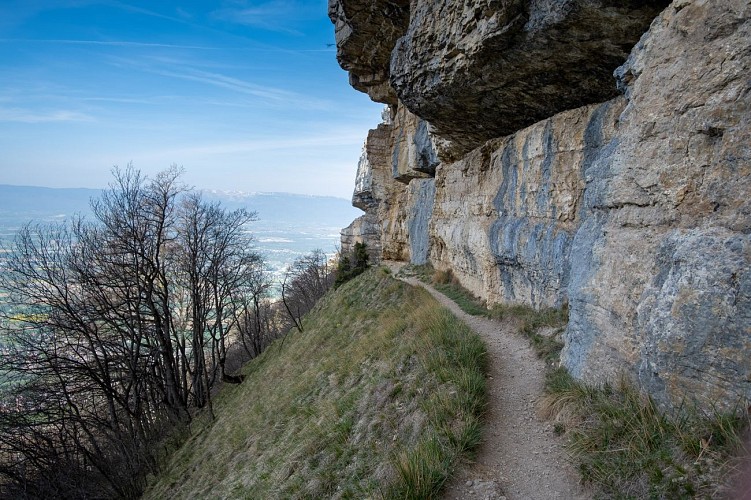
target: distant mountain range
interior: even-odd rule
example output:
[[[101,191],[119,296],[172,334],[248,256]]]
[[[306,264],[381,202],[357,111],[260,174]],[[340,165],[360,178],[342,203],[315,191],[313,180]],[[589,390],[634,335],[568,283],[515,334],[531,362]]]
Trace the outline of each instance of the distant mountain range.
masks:
[[[339,242],[339,231],[363,212],[351,206],[350,201],[341,198],[281,193],[247,193],[206,190],[202,192],[207,200],[220,202],[223,207],[230,209],[244,208],[258,213],[258,220],[250,225],[249,230],[253,233],[258,249],[265,255],[270,266],[277,273],[297,257],[318,247],[328,253],[333,253]],[[80,188],[53,188],[5,185],[0,184],[0,241],[6,244],[20,227],[30,221],[49,222],[65,219],[77,213],[90,217],[90,200],[101,195],[101,190]]]
[[[350,205],[349,201],[341,198],[283,193],[250,193],[209,190],[201,191],[207,200],[221,202],[224,207],[232,209],[243,208],[258,212],[260,219],[274,220],[307,221],[318,223],[333,218],[342,220],[345,226],[362,213]],[[82,188],[49,188],[43,187],[6,185],[0,184],[0,213],[37,213],[41,215],[88,213],[90,200],[101,195],[101,190]]]
[[[57,213],[64,213],[70,215],[77,212],[85,213],[89,212],[89,202],[91,198],[99,196],[100,190],[80,188],[63,188],[59,189],[40,187],[4,185],[0,184],[0,214],[24,213],[46,215]]]

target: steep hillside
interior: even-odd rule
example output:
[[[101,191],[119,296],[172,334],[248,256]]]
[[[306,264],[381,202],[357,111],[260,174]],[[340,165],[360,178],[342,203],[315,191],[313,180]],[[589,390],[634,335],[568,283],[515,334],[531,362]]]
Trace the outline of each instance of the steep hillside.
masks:
[[[216,421],[201,423],[184,446],[173,455],[165,473],[153,482],[145,498],[362,498],[380,496],[405,498],[426,497],[438,490],[456,461],[479,441],[479,416],[485,404],[484,347],[480,340],[422,289],[410,287],[391,278],[385,270],[371,270],[333,292],[304,320],[304,333],[292,333],[246,366],[243,384],[224,388],[215,405]]]
[[[451,270],[464,286],[490,303],[520,303],[537,307],[570,305],[562,361],[574,377],[590,383],[617,379],[623,372],[666,407],[679,406],[688,398],[703,407],[733,408],[738,401],[751,399],[751,54],[751,4],[745,0],[710,1],[510,0],[433,1],[331,0],[329,14],[336,27],[338,59],[356,89],[387,105],[383,123],[369,133],[359,165],[353,202],[367,213],[342,232],[344,249],[362,239],[382,257]]]

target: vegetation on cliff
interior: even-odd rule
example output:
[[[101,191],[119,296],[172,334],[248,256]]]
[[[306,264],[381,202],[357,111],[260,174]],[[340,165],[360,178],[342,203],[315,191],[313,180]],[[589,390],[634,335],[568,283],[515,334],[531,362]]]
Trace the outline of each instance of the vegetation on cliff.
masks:
[[[147,493],[147,498],[192,498],[209,496],[227,498],[311,498],[374,497],[425,498],[436,494],[456,462],[480,440],[480,418],[485,402],[485,348],[477,336],[433,300],[428,293],[395,280],[383,269],[372,269],[328,294],[306,317],[304,332],[294,331],[244,368],[245,382],[224,390],[215,401],[216,420],[197,426],[185,445],[173,455],[164,473],[154,479]]]
[[[742,437],[748,432],[751,416],[741,400],[732,411],[704,410],[691,403],[669,410],[661,407],[624,377],[616,383],[586,384],[575,380],[560,363],[561,342],[560,334],[567,321],[567,308],[535,310],[522,304],[496,304],[490,308],[461,285],[449,269],[438,271],[427,265],[406,267],[401,273],[414,275],[427,282],[453,300],[468,314],[498,319],[511,318],[517,321],[517,330],[529,339],[538,356],[546,361],[548,369],[543,410],[554,422],[556,432],[567,436],[568,447],[583,482],[594,486],[600,495],[610,498],[709,498],[732,495],[738,473],[742,473],[744,459],[751,453]]]
[[[489,307],[487,303],[462,286],[451,270],[436,270],[430,265],[421,265],[417,266],[408,266],[402,270],[400,274],[412,275],[429,284],[452,300],[467,314],[499,320],[506,318],[512,318],[517,324],[518,331],[529,338],[539,357],[543,358],[547,363],[558,363],[563,345],[560,336],[568,320],[568,308],[566,304],[559,308],[546,308],[537,310],[528,305],[516,303],[500,304],[494,304]]]
[[[668,412],[659,407],[654,400],[640,391],[625,378],[614,384],[606,383],[599,386],[587,385],[574,380],[563,367],[548,372],[546,407],[548,414],[555,419],[557,432],[566,432],[570,449],[583,481],[595,485],[606,497],[625,498],[712,498],[729,496],[744,456],[750,452],[744,448],[743,436],[749,425],[749,416],[744,407],[731,411],[704,412],[691,405]]]

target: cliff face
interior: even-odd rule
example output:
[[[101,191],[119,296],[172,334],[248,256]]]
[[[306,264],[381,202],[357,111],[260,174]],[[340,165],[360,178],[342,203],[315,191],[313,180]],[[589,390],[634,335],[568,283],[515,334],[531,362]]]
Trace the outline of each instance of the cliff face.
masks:
[[[376,0],[331,0],[329,9],[337,25],[338,58],[360,90],[389,105],[384,123],[370,133],[360,165],[354,203],[367,214],[346,231],[349,240],[363,239],[382,257],[451,268],[465,286],[490,302],[520,302],[538,307],[568,303],[570,315],[562,361],[578,378],[596,382],[625,372],[663,403],[677,404],[685,398],[733,404],[740,398],[751,399],[751,66],[751,8],[746,0],[677,0],[666,7],[655,2],[507,0],[380,2]],[[367,26],[367,33],[389,33],[389,37],[355,36]]]

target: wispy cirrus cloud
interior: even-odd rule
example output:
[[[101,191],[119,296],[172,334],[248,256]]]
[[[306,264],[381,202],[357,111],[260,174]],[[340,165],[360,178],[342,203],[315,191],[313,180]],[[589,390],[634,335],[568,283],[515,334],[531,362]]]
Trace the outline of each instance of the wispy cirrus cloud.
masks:
[[[225,75],[196,69],[185,68],[181,70],[156,70],[160,75],[181,79],[202,83],[213,86],[226,89],[235,92],[249,95],[273,102],[286,102],[303,97],[299,94],[268,86],[263,86]]]
[[[40,0],[36,1],[22,0],[6,0],[0,4],[0,30],[5,30],[14,28],[22,24],[36,15],[44,11],[67,6],[67,2],[56,2],[53,0]]]
[[[319,9],[319,5],[311,5],[312,2],[305,2],[290,0],[272,0],[264,2],[231,2],[231,6],[218,9],[212,13],[212,17],[222,21],[254,27],[271,31],[275,31],[293,35],[304,35],[296,27],[298,20],[307,19],[316,11],[311,8]]]
[[[64,39],[32,39],[2,38],[0,43],[37,43],[50,44],[73,45],[86,45],[103,46],[126,47],[149,48],[169,48],[182,49],[205,50],[219,50],[220,48],[216,47],[197,45],[189,45],[145,42],[114,40],[110,41],[102,40],[86,40]]]
[[[362,145],[362,131],[347,130],[339,128],[330,128],[323,126],[317,132],[292,134],[286,137],[270,136],[262,137],[257,135],[252,139],[219,140],[204,140],[188,144],[173,143],[162,147],[143,149],[131,154],[130,159],[139,164],[165,165],[176,162],[193,166],[227,161],[226,165],[238,164],[247,169],[262,165],[289,168],[288,160],[291,155],[305,159],[306,166],[312,164],[316,158],[326,163],[337,161],[336,154],[332,155],[332,150],[346,148],[359,151]],[[351,189],[348,185],[345,192]]]
[[[210,156],[228,154],[249,153],[261,151],[283,151],[306,150],[319,148],[324,149],[336,146],[352,145],[360,146],[363,140],[361,132],[348,130],[331,130],[324,134],[315,134],[306,136],[273,138],[260,138],[248,140],[218,142],[192,146],[160,152],[168,158],[189,157],[196,155],[206,155]]]
[[[21,108],[0,108],[0,122],[37,123],[66,122],[90,122],[95,121],[94,117],[77,111],[67,110],[46,110],[40,111]]]
[[[252,96],[272,105],[310,109],[319,109],[329,107],[330,102],[298,93],[281,89],[271,86],[265,86],[217,73],[188,68],[177,71],[162,70],[161,75],[198,82],[232,91],[238,93]]]
[[[233,93],[252,97],[263,103],[273,106],[295,107],[305,109],[321,109],[330,107],[331,103],[325,100],[317,99],[300,93],[279,88],[274,86],[258,84],[239,77],[229,75],[215,71],[209,71],[196,67],[197,62],[170,58],[159,57],[138,59],[111,57],[110,64],[122,67],[128,67],[164,77],[188,81],[229,91]]]
[[[178,6],[175,10],[177,14],[178,17],[185,20],[190,20],[195,16],[186,10]]]
[[[157,12],[153,10],[132,5],[126,2],[115,0],[99,0],[103,3],[114,6],[125,11],[147,16],[180,23],[186,22],[186,19],[178,13],[178,17]]]
[[[161,14],[152,10],[141,8],[119,0],[4,0],[0,6],[0,29],[19,25],[31,18],[46,11],[69,9],[77,9],[100,5],[114,7],[124,11],[180,22],[180,19],[172,16]]]
[[[130,97],[108,96],[92,96],[80,97],[79,100],[84,102],[128,104],[139,104],[150,105],[168,102],[175,102],[185,97],[177,95],[158,95],[160,96],[142,97]]]
[[[75,39],[47,39],[25,38],[0,38],[0,44],[46,44],[71,45],[130,48],[191,50],[208,51],[231,51],[273,53],[309,53],[324,52],[335,53],[336,49],[331,47],[318,49],[300,48],[284,48],[267,45],[244,46],[240,45],[234,46],[217,46],[190,44],[177,44],[121,40],[97,40]]]

